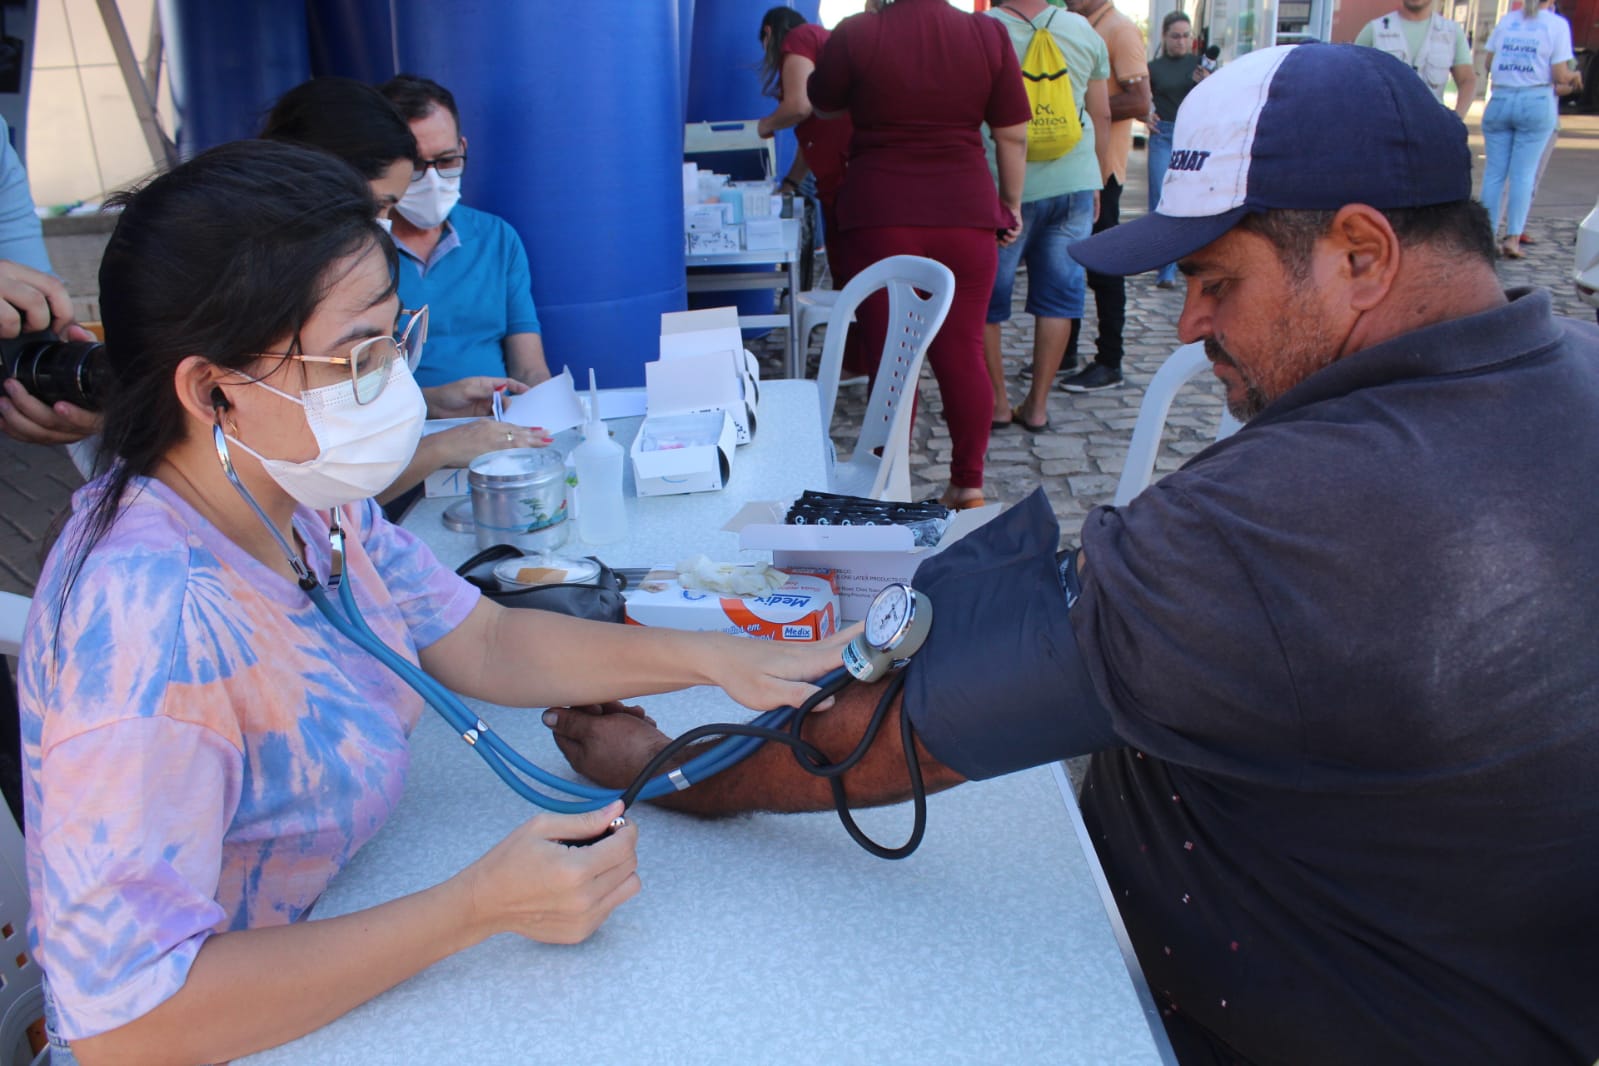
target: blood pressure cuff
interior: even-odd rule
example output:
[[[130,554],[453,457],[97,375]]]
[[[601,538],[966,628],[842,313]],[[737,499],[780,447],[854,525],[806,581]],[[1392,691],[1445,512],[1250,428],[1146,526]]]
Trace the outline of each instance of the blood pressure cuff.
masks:
[[[931,601],[933,622],[927,639],[907,669],[902,703],[920,740],[937,760],[969,779],[980,779],[1125,744],[1111,731],[1109,710],[1100,702],[1086,669],[1070,622],[1069,598],[1056,559],[1060,530],[1044,493],[1040,490],[920,565],[912,584]]]

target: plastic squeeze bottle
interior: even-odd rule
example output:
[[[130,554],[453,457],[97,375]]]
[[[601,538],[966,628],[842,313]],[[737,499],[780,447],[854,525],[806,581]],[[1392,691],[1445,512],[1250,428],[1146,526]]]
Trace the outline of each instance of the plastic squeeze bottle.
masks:
[[[572,451],[579,499],[578,528],[580,539],[589,544],[608,544],[622,539],[627,533],[627,520],[623,499],[623,449],[610,436],[600,416],[594,370],[590,371],[590,416],[585,428],[584,440]]]

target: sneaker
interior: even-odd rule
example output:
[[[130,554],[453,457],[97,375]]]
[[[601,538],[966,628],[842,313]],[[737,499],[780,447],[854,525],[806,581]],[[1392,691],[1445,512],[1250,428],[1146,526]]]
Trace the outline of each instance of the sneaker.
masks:
[[[1079,393],[1095,391],[1120,386],[1123,381],[1122,371],[1094,362],[1083,370],[1060,382],[1059,388],[1065,392]]]
[[[1056,373],[1057,378],[1073,374],[1077,369],[1077,361],[1075,357],[1063,361]],[[1028,360],[1018,370],[1018,379],[1024,381],[1030,381],[1033,376],[1032,362]]]

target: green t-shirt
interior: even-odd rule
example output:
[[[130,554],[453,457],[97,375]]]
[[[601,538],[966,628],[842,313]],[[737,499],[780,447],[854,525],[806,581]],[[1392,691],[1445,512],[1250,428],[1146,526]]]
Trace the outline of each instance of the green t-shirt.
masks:
[[[1072,87],[1082,118],[1083,136],[1074,149],[1057,159],[1027,163],[1022,201],[1032,202],[1082,190],[1099,190],[1102,186],[1095,149],[1094,129],[1086,111],[1086,93],[1089,80],[1106,80],[1111,72],[1106,44],[1085,18],[1065,10],[1051,8],[1042,12],[1030,23],[1007,11],[992,7],[986,14],[999,20],[1009,32],[1019,60],[1025,54],[1035,29],[1048,27],[1065,57]],[[990,169],[997,179],[994,145],[985,128],[985,139]]]
[[[1180,57],[1161,55],[1149,61],[1149,77],[1154,108],[1163,124],[1174,121],[1181,102],[1195,85],[1194,73],[1199,61],[1199,55],[1191,53]]]

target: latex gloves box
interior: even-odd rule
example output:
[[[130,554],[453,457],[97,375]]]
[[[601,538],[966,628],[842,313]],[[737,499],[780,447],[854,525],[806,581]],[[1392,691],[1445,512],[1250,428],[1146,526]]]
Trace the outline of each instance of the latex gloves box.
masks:
[[[633,624],[697,631],[715,631],[764,639],[788,641],[818,641],[833,634],[839,626],[840,600],[832,572],[784,567],[788,577],[780,589],[761,597],[736,597],[710,591],[682,588],[675,570],[668,568],[654,570],[634,589],[626,594],[626,622]]]
[[[739,534],[740,549],[769,550],[777,568],[827,568],[833,570],[839,591],[844,622],[862,620],[871,601],[884,586],[897,582],[910,583],[920,563],[998,515],[1003,509],[1000,503],[955,513],[937,547],[915,547],[912,531],[902,526],[784,525],[788,502],[756,502],[745,505],[722,529]]]
[[[424,481],[424,498],[464,496],[469,495],[468,470],[463,467],[442,467],[427,475]],[[468,418],[451,419],[430,419],[425,423],[424,436],[460,425],[468,424],[475,420]]]
[[[646,363],[646,416],[629,450],[636,492],[640,497],[720,490],[731,475],[737,436],[734,420],[724,407],[738,401],[738,385],[724,356],[713,354]]]
[[[662,313],[659,356],[662,361],[715,355],[724,361],[726,369],[718,368],[709,359],[706,363],[706,397],[726,411],[733,418],[738,445],[751,443],[757,431],[760,394],[758,361],[744,346],[736,306]],[[736,389],[730,389],[722,377],[729,374],[736,383]]]

